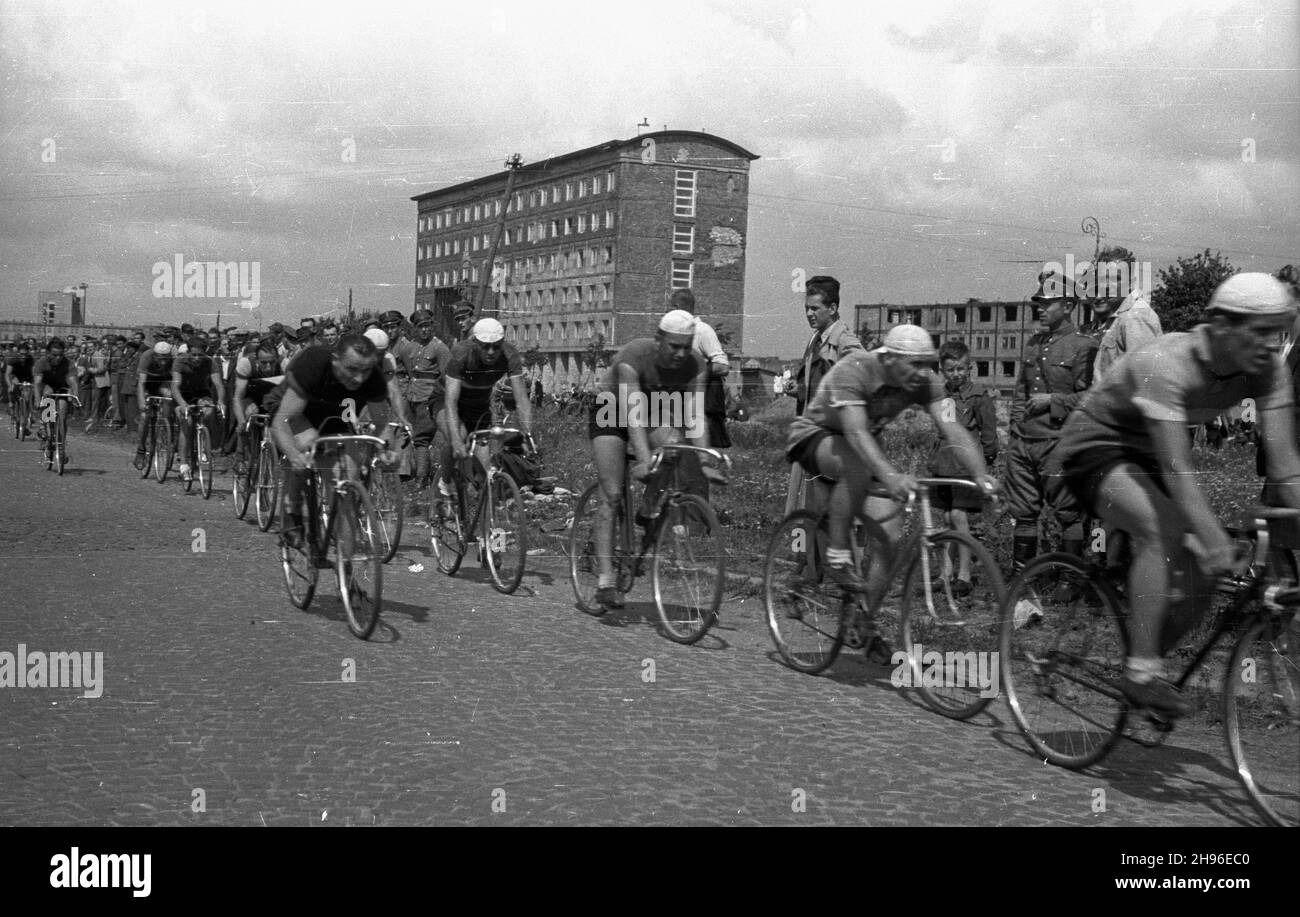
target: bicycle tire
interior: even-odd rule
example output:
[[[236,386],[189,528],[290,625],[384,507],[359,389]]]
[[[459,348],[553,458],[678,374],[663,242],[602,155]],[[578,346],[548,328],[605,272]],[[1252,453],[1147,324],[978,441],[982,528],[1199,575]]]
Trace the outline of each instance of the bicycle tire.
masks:
[[[154,446],[152,456],[154,476],[158,483],[164,483],[171,465],[172,441],[172,432],[169,419],[160,413],[155,419],[154,432]]]
[[[14,437],[21,442],[23,439],[22,432],[23,428],[22,417],[23,396],[20,395],[15,404],[14,400],[10,402],[11,414],[11,425],[13,429]]]
[[[1100,760],[1120,737],[1130,709],[1118,686],[1130,646],[1120,601],[1111,586],[1081,559],[1066,553],[1049,553],[1032,560],[1010,582],[1000,614],[1000,655],[1004,695],[1017,726],[1036,753],[1052,764],[1078,771]]]
[[[435,483],[428,510],[431,550],[440,571],[449,576],[454,575],[459,569],[467,549],[462,520],[459,511],[459,492],[447,498],[437,492]]]
[[[276,451],[269,437],[263,439],[259,449],[254,499],[258,528],[264,532],[269,530],[276,517],[279,506],[280,488]]]
[[[145,460],[140,471],[141,480],[148,478],[152,472],[152,468],[156,449],[156,429],[154,421],[146,416],[141,422],[147,424],[144,441],[145,451]]]
[[[319,571],[311,555],[315,538],[313,532],[315,526],[306,505],[306,493],[300,509],[304,522],[302,544],[298,547],[290,547],[285,543],[283,525],[280,532],[278,549],[287,592],[294,607],[305,610],[310,604],[317,586]],[[288,518],[288,513],[278,513],[282,520]]]
[[[684,495],[668,500],[657,526],[651,570],[652,587],[657,610],[666,635],[675,642],[689,645],[699,641],[716,622],[726,582],[726,558],[721,526],[713,509],[706,501],[696,495]]]
[[[527,553],[527,514],[520,491],[512,476],[499,469],[491,478],[482,498],[488,501],[483,513],[483,531],[480,537],[480,549],[484,551],[493,587],[502,594],[513,594],[518,587],[525,572]]]
[[[213,485],[213,459],[209,432],[205,423],[198,422],[195,431],[196,452],[194,470],[199,479],[200,489],[204,500],[210,499]]]
[[[969,534],[947,530],[915,541],[918,547],[905,574],[900,618],[901,650],[907,655],[908,683],[934,711],[954,719],[964,720],[984,710],[1000,691],[1000,612],[1006,598],[1006,587],[992,554]],[[970,581],[956,579],[958,559],[949,553],[969,550]],[[943,573],[946,559],[953,565],[949,577],[941,577],[937,584],[926,574]]]
[[[254,464],[248,459],[248,451],[246,447],[238,454],[244,469],[242,474],[235,470],[232,474],[232,498],[234,511],[238,519],[245,519],[254,489]]]
[[[359,639],[368,639],[375,629],[382,611],[383,545],[378,531],[382,524],[366,489],[353,482],[345,481],[336,490],[337,510],[333,524],[336,572],[339,591],[350,629]]]
[[[795,510],[783,520],[770,539],[763,572],[763,591],[768,628],[778,652],[787,665],[800,672],[818,674],[832,665],[843,647],[852,604],[845,601],[842,590],[826,578],[824,558],[826,534],[822,518],[806,510]]]
[[[598,565],[595,555],[594,527],[596,502],[599,494],[599,484],[593,484],[587,488],[576,505],[570,529],[568,549],[570,578],[578,608],[585,613],[599,617],[608,609],[595,600],[598,584]],[[625,593],[629,591],[634,578],[633,563],[626,542],[624,515],[626,509],[621,499],[613,513],[612,563],[619,590]]]
[[[382,523],[381,534],[381,545],[384,549],[383,563],[388,563],[395,555],[399,547],[404,523],[404,497],[401,481],[397,472],[377,469],[371,469],[369,485],[371,499]]]
[[[188,414],[179,421],[177,435],[179,452],[179,433],[188,426],[189,433],[188,440],[188,448],[180,464],[188,464],[190,468],[190,475],[187,481],[182,476],[182,482],[186,493],[190,493],[197,480],[197,425]]]

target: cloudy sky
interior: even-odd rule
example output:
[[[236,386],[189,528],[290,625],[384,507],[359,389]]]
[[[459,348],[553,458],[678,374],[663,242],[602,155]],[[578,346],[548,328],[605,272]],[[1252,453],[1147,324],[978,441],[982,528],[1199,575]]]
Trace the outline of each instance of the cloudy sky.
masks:
[[[1269,270],[1300,260],[1300,15],[1294,2],[871,2],[660,0],[650,3],[427,2],[70,3],[0,0],[0,317],[32,318],[37,291],[87,281],[90,321],[197,321],[232,300],[153,299],[151,268],[175,258],[259,262],[263,323],[326,311],[354,292],[358,307],[411,309],[414,291],[414,194],[493,172],[515,151],[529,162],[635,133],[637,123],[713,132],[753,150],[746,290],[746,353],[792,355],[808,336],[790,272],[833,273],[843,281],[845,304],[1020,299],[1032,292],[1039,262],[1090,257],[1094,241],[1079,230],[1085,216],[1099,219],[1105,243],[1124,244],[1158,269],[1208,246],[1244,269]]]

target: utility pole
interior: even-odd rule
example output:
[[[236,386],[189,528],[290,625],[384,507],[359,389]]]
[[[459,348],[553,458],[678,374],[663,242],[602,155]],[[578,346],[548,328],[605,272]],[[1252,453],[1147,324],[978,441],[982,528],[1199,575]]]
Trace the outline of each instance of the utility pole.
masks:
[[[348,311],[348,323],[350,328],[354,323],[353,298],[353,292],[352,288],[349,288]]]
[[[485,316],[490,312],[493,318],[499,312],[495,298],[491,309],[487,309],[485,299],[495,261],[495,257],[510,209],[512,195],[518,169],[522,166],[522,157],[516,152],[504,164],[508,172],[501,214],[497,221],[490,246],[488,251],[475,298],[475,303],[479,308],[480,317]]]
[[[1081,228],[1085,234],[1094,235],[1095,239],[1094,254],[1093,262],[1095,265],[1099,256],[1101,234],[1099,222],[1095,217],[1084,217]]]

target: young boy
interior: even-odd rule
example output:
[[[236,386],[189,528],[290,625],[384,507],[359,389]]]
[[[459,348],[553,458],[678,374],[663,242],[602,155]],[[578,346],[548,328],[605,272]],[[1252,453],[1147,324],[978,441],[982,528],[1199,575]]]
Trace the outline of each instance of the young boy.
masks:
[[[998,440],[994,399],[987,390],[977,388],[970,380],[971,361],[968,347],[961,340],[949,340],[940,349],[939,360],[947,394],[951,397],[956,415],[953,419],[978,442],[987,465],[992,468],[998,453]],[[934,493],[934,505],[945,513],[947,523],[958,531],[970,533],[968,512],[979,512],[982,506],[980,493],[969,488],[940,487]],[[935,445],[930,464],[930,473],[936,477],[969,478],[965,467],[953,449],[940,439]],[[964,596],[972,592],[969,550],[959,549],[957,580],[953,585],[954,595]],[[942,574],[945,581],[952,576],[951,559],[945,555]]]

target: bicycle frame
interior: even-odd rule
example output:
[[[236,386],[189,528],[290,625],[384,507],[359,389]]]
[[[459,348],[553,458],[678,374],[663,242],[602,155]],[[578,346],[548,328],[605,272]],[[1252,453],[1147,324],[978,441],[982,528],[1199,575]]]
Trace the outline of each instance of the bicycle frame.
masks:
[[[332,541],[337,514],[340,486],[346,484],[361,486],[360,481],[348,474],[347,469],[348,461],[342,453],[336,456],[329,469],[330,477],[327,481],[320,466],[319,452],[327,448],[341,448],[354,443],[370,445],[381,449],[385,447],[385,440],[367,435],[320,436],[312,445],[309,454],[312,468],[307,480],[307,490],[308,512],[304,518],[308,541],[314,558],[324,557]],[[322,501],[328,489],[328,507],[324,513],[325,531],[318,533],[316,526],[322,515]]]

